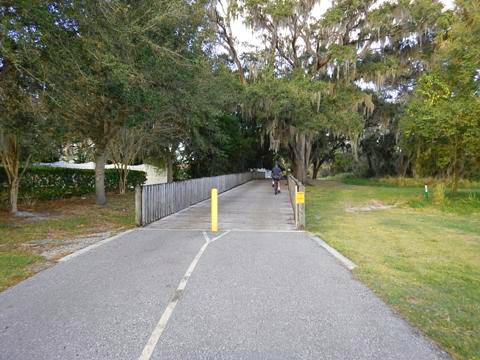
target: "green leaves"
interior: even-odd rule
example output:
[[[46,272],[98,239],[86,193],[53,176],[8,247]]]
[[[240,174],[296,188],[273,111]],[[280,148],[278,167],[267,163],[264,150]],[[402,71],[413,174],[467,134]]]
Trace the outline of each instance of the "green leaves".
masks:
[[[38,166],[31,166],[25,173],[20,182],[20,196],[26,196],[40,200],[55,199],[89,194],[95,192],[95,171],[88,169],[81,169]],[[135,186],[143,184],[146,180],[146,174],[142,171],[130,170],[128,174],[127,184],[127,188],[133,190]],[[106,181],[106,187],[108,191],[113,191],[117,190],[119,173],[116,169],[108,169],[105,171]],[[6,174],[4,168],[0,166],[0,190],[5,189],[8,187]]]
[[[420,78],[419,82],[417,86],[417,93],[422,96],[423,100],[431,107],[438,105],[439,102],[448,100],[452,96],[452,92],[448,84],[444,81],[436,74],[426,74]]]
[[[480,142],[480,103],[477,74],[480,63],[476,57],[480,49],[480,43],[473,41],[472,34],[480,33],[480,17],[469,12],[476,6],[470,2],[460,3],[448,38],[439,39],[440,49],[432,70],[420,78],[413,98],[401,123],[401,127],[404,137],[403,148],[410,153],[415,160],[415,166],[420,175],[430,175],[453,176],[455,189],[459,177],[473,175],[478,167]]]

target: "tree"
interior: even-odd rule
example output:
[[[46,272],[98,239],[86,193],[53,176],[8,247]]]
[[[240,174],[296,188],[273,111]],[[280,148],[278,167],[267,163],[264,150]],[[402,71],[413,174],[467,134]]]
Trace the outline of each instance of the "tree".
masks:
[[[120,194],[125,194],[126,190],[129,170],[129,165],[133,164],[136,158],[142,155],[141,153],[147,137],[147,131],[143,126],[129,128],[127,127],[122,128],[110,142],[108,146],[108,153],[114,164],[119,176],[119,181],[118,188]]]
[[[206,9],[204,1],[196,2],[178,1],[171,9],[175,10],[176,18],[172,17],[165,24],[154,31],[150,29],[142,46],[139,70],[148,81],[143,88],[142,98],[143,110],[133,117],[135,123],[144,122],[149,130],[146,145],[146,161],[167,167],[167,182],[173,182],[179,148],[189,141],[195,128],[203,122],[208,122],[207,114],[223,112],[221,100],[224,96],[215,86],[215,65],[211,61],[210,29],[206,25],[205,13]]]
[[[188,120],[187,134],[182,142],[182,149],[180,153],[189,168],[188,175],[192,177],[207,176],[223,174],[231,170],[237,171],[240,169],[231,163],[237,152],[242,150],[242,137],[246,136],[245,142],[249,142],[250,134],[246,123],[242,123],[239,118],[239,110],[238,105],[244,88],[235,80],[235,76],[219,62],[206,61],[198,64],[195,76],[184,99],[186,103],[181,107],[183,113],[182,117]]]
[[[315,1],[267,1],[263,0],[233,1],[225,2],[222,19],[226,22],[237,14],[242,14],[247,25],[264,38],[264,48],[253,56],[254,62],[243,61],[243,74],[248,74],[247,82],[268,81],[277,78],[299,78],[300,74],[313,83],[324,82],[323,90],[311,95],[318,97],[332,97],[333,102],[342,103],[348,111],[337,117],[352,150],[355,161],[359,160],[359,147],[363,134],[365,122],[371,113],[373,103],[369,92],[359,95],[363,88],[353,90],[352,85],[374,81],[378,92],[404,76],[418,73],[425,65],[425,59],[431,51],[432,34],[439,21],[442,7],[438,1],[418,0],[414,2],[400,0],[391,2],[342,0],[333,2],[332,6],[320,16],[314,14]],[[328,121],[316,121],[318,128],[309,124],[310,118],[295,119],[296,128],[290,127],[289,141],[284,143],[289,145],[296,176],[305,179],[309,163],[308,156],[317,132],[325,132]],[[235,44],[231,28],[219,22],[219,39],[232,55]],[[354,109],[359,106],[366,110],[364,114]],[[274,76],[258,76],[268,71]],[[278,128],[275,120],[268,128]],[[318,114],[330,111],[318,108]],[[238,67],[239,61],[233,60]],[[412,34],[417,37],[412,41]]]
[[[50,29],[48,25],[51,15],[43,1],[33,5],[30,1],[19,1],[0,5],[0,158],[3,164],[8,179],[10,196],[10,209],[12,213],[16,213],[18,209],[18,197],[21,176],[33,159],[38,155],[49,151],[55,145],[55,141],[47,140],[52,134],[51,128],[47,127],[47,114],[45,102],[46,95],[44,78],[41,77],[45,66],[44,58],[47,41],[41,34]],[[50,118],[48,122],[52,123],[54,119]]]
[[[182,32],[191,25],[185,19],[191,6],[185,1],[148,0],[132,3],[128,1],[116,0],[102,3],[79,2],[68,2],[59,4],[56,10],[64,16],[66,30],[61,36],[56,34],[56,54],[50,58],[52,65],[57,71],[51,76],[50,86],[54,93],[58,108],[69,127],[72,134],[78,134],[92,141],[95,147],[96,199],[98,204],[106,203],[104,180],[104,171],[108,147],[111,141],[127,123],[133,121],[138,124],[156,118],[158,107],[153,106],[154,100],[158,98],[154,96],[155,86],[163,86],[165,81],[169,81],[168,76],[157,76],[159,62],[170,62],[181,61],[181,56],[176,48],[186,49],[190,44],[183,41]]]
[[[148,129],[148,133],[145,140],[145,152],[144,157],[146,161],[160,167],[166,167],[167,173],[167,183],[173,182],[174,178],[176,154],[180,143],[185,137],[185,127],[182,127],[180,121],[173,117],[169,122],[162,118],[152,124]]]
[[[467,169],[479,164],[480,132],[480,90],[478,74],[480,67],[480,47],[477,36],[480,32],[479,4],[475,1],[458,1],[450,30],[441,37],[437,38],[440,50],[436,53],[432,69],[420,78],[412,100],[401,122],[403,149],[413,157],[415,174],[452,177],[452,190],[457,191],[459,178],[468,173]]]
[[[342,136],[337,136],[330,130],[320,131],[316,137],[313,142],[310,161],[312,164],[312,179],[317,179],[319,171],[322,165],[326,163],[334,160],[336,151],[341,148],[345,146],[345,138]]]
[[[217,7],[214,6],[212,10],[213,19],[218,29],[218,35],[220,39],[220,45],[223,46],[228,53],[235,64],[238,72],[239,80],[242,85],[246,84],[245,72],[237,48],[237,40],[234,35],[232,29],[232,22],[236,15],[236,8],[234,2],[228,0],[224,1],[219,1]]]
[[[292,164],[295,174],[301,181],[305,180],[311,148],[311,138],[314,133],[316,123],[322,120],[313,101],[315,94],[320,91],[323,84],[319,82],[311,82],[302,76],[295,78],[277,78],[271,77],[253,83],[249,85],[245,102],[245,115],[257,121],[262,125],[264,134],[269,140],[271,149],[277,153],[282,147],[287,148],[292,155]]]
[[[54,93],[56,103],[72,134],[77,134],[91,140],[94,145],[96,201],[99,205],[106,203],[104,180],[108,145],[125,123],[134,109],[134,88],[139,82],[139,76],[133,65],[134,58],[133,39],[133,15],[127,4],[119,1],[115,1],[100,4],[74,3],[59,4],[57,10],[62,13],[68,23],[65,32],[57,36],[55,46],[58,52],[50,58],[52,68],[58,70],[50,75],[50,87]]]

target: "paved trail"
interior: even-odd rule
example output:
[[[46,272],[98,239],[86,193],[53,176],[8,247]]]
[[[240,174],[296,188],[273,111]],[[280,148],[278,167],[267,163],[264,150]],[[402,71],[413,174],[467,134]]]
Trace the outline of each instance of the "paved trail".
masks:
[[[204,233],[208,228],[209,203],[205,202],[142,229],[138,229],[50,268],[0,294],[0,359],[293,359],[442,359],[448,357],[393,312],[334,258],[316,243],[307,233],[295,231],[287,193],[274,197],[267,181],[254,181],[220,195],[220,230],[217,234]]]

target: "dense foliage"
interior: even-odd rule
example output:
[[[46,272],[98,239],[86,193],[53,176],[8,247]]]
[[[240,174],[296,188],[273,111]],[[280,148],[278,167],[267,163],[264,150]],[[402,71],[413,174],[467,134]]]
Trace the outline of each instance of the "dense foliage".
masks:
[[[254,132],[243,130],[243,119],[234,115],[242,89],[229,69],[212,53],[214,45],[212,28],[208,24],[207,11],[211,5],[206,1],[193,2],[182,0],[145,0],[139,1],[117,0],[107,2],[29,1],[7,1],[0,4],[0,114],[0,155],[8,175],[12,212],[17,210],[16,201],[23,169],[36,160],[56,160],[66,145],[88,150],[78,158],[95,161],[97,203],[105,203],[105,181],[104,166],[110,160],[118,164],[120,184],[126,173],[120,161],[136,162],[142,160],[167,166],[170,182],[177,166],[181,168],[185,176],[199,176],[247,167],[240,155],[248,142],[250,150],[259,148],[260,139]],[[133,149],[129,137],[133,132],[139,141],[133,141],[143,150]],[[257,154],[250,152],[248,161],[253,164]],[[255,136],[255,140],[245,140],[244,136]],[[223,119],[230,119],[229,125],[223,123]],[[227,169],[222,165],[233,164]]]
[[[95,171],[88,169],[81,169],[35,166],[31,166],[25,172],[21,179],[20,186],[20,198],[24,198],[44,200],[62,198],[72,196],[79,196],[93,193],[95,190]],[[135,186],[143,184],[146,180],[146,174],[142,171],[131,170],[128,174],[126,188],[133,190]],[[117,190],[119,182],[118,177],[118,172],[114,169],[107,169],[105,172],[105,185],[107,191],[113,191]],[[0,188],[3,193],[8,187],[7,176],[3,167],[0,167]]]
[[[473,1],[459,1],[457,5],[456,16],[452,18],[448,36],[439,40],[440,48],[436,55],[431,70],[420,78],[401,124],[403,137],[402,147],[412,159],[414,174],[422,176],[432,176],[449,177],[453,179],[453,189],[457,189],[460,177],[476,178],[480,175],[480,44],[480,3]]]
[[[366,1],[341,0],[333,2],[322,14],[316,1],[264,1],[224,0],[215,14],[219,40],[228,51],[237,70],[240,82],[246,85],[248,96],[243,105],[246,115],[258,119],[273,151],[280,151],[298,178],[304,180],[309,172],[315,177],[322,165],[334,162],[337,156],[350,159],[348,168],[363,175],[380,175],[400,170],[405,161],[399,154],[398,114],[404,109],[400,106],[393,111],[384,111],[391,104],[399,105],[402,98],[410,92],[417,78],[428,69],[438,46],[437,38],[448,35],[450,12],[444,11],[441,2],[428,0]],[[239,44],[232,30],[233,22],[239,15],[265,43],[262,50],[239,55]]]

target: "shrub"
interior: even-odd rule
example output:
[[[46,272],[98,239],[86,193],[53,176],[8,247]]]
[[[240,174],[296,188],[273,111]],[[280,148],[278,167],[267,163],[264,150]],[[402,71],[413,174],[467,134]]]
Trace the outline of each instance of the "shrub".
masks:
[[[79,169],[43,166],[32,166],[27,169],[20,182],[20,198],[25,197],[42,200],[53,199],[74,196],[79,196],[95,192],[95,171],[91,169]],[[145,172],[141,171],[130,170],[128,175],[127,184],[127,189],[132,189],[137,185],[143,184],[146,180],[146,176]],[[105,186],[107,191],[115,191],[118,187],[118,173],[116,169],[105,169]],[[0,184],[3,192],[8,191],[8,183],[6,174],[3,167],[0,167]]]
[[[334,160],[331,165],[331,171],[332,175],[338,174],[341,173],[350,173],[354,172],[354,163],[353,156],[350,154],[340,153],[335,156]]]

